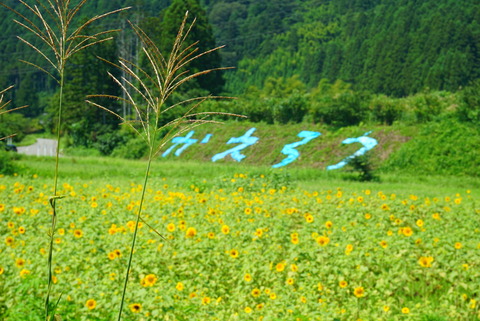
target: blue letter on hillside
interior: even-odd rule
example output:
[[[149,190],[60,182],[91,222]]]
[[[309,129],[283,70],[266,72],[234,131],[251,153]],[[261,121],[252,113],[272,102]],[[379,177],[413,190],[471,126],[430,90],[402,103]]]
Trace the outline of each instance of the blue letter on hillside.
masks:
[[[321,133],[312,131],[302,131],[296,136],[303,138],[305,138],[301,141],[285,145],[281,151],[284,155],[288,156],[280,162],[272,166],[274,168],[282,167],[291,163],[297,159],[301,155],[295,148],[299,146],[307,143],[311,140],[321,135]]]
[[[373,149],[378,143],[376,139],[367,136],[372,132],[370,131],[360,137],[354,138],[348,138],[343,141],[342,144],[346,144],[359,143],[363,145],[363,147],[353,154],[347,157],[340,162],[334,165],[331,165],[326,168],[328,170],[332,170],[341,168],[347,164],[350,160],[358,156],[364,155],[367,151]]]
[[[240,151],[251,145],[255,144],[259,139],[258,137],[250,137],[257,128],[252,128],[246,132],[243,136],[230,138],[227,142],[227,144],[235,144],[240,143],[240,145],[221,153],[216,154],[212,157],[212,161],[214,162],[225,157],[230,154],[233,159],[239,162],[247,156],[240,153]]]
[[[174,153],[175,155],[176,156],[180,156],[183,151],[191,145],[197,142],[197,139],[192,139],[191,137],[193,136],[194,132],[192,129],[185,137],[174,137],[172,140],[173,145],[162,154],[162,157],[166,157],[171,151],[179,145],[183,144],[185,145],[181,147]]]

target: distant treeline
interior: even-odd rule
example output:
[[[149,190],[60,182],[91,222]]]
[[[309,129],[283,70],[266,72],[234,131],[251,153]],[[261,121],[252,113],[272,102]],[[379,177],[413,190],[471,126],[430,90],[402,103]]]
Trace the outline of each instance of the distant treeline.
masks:
[[[257,122],[264,122],[269,124],[306,123],[323,124],[334,127],[340,127],[356,125],[362,123],[391,125],[396,122],[408,124],[420,124],[447,118],[473,125],[480,125],[480,81],[477,81],[455,93],[444,91],[423,91],[410,96],[398,98],[366,91],[353,90],[351,84],[338,80],[332,83],[323,78],[313,89],[307,90],[306,85],[296,76],[289,78],[268,78],[261,89],[251,85],[244,95],[235,100],[213,100],[205,103],[201,109],[223,113],[231,113],[247,116],[248,121]]]

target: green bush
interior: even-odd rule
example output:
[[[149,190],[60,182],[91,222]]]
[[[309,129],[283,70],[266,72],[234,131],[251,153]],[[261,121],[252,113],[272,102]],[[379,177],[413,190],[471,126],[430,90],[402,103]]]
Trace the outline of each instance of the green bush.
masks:
[[[129,140],[124,144],[120,145],[113,150],[111,156],[115,157],[119,157],[127,159],[139,159],[145,156],[147,152],[147,145],[144,140],[138,137],[136,137]]]
[[[480,79],[478,79],[469,86],[465,88],[460,92],[459,97],[460,102],[457,111],[458,116],[460,120],[467,122],[471,122],[476,124],[480,124]]]
[[[424,123],[438,119],[445,112],[448,107],[448,98],[446,92],[421,92],[407,99],[408,104],[410,105],[416,121],[418,123]]]
[[[296,92],[285,98],[279,99],[273,107],[273,119],[275,123],[285,124],[290,123],[301,123],[308,110],[308,102],[305,94]]]
[[[370,120],[380,123],[388,125],[392,125],[393,123],[401,118],[404,108],[398,99],[393,99],[384,95],[379,95],[374,97],[373,97],[369,104]]]
[[[355,157],[348,162],[348,165],[353,171],[358,173],[356,180],[363,182],[368,181],[379,181],[379,176],[375,175],[369,152],[365,154],[360,156]]]
[[[10,112],[0,116],[0,138],[8,136],[14,134],[15,141],[21,141],[24,137],[27,132],[31,132],[31,126],[36,127],[36,122],[26,118],[20,113]]]
[[[8,152],[3,149],[3,145],[0,144],[0,174],[5,175],[10,175],[16,172],[17,167],[16,166],[14,162],[14,157],[13,152]]]
[[[245,101],[240,101],[233,99],[212,99],[204,101],[198,108],[196,112],[204,112],[219,113],[217,114],[211,115],[211,119],[222,121],[228,120],[236,117],[229,116],[224,114],[229,113],[238,115],[242,115],[241,105]]]
[[[316,123],[324,123],[338,127],[351,126],[356,125],[363,121],[367,120],[368,110],[368,105],[370,98],[369,94],[361,92],[346,91],[335,95],[325,95],[312,102],[311,113],[312,120]]]
[[[96,149],[103,155],[110,155],[116,147],[123,145],[128,141],[128,136],[123,132],[118,130],[114,131],[112,131],[104,133],[96,137],[96,141],[91,145]]]
[[[256,123],[257,122],[264,122],[268,124],[273,124],[274,120],[273,115],[273,108],[277,102],[277,98],[262,98],[258,97],[254,98],[250,98],[240,101],[235,102],[241,106],[237,109],[238,113],[247,117],[248,121]]]

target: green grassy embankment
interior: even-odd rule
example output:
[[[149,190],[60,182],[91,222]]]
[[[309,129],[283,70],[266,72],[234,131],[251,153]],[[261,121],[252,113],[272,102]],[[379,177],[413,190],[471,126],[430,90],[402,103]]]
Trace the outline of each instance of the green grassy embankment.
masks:
[[[210,162],[212,156],[236,146],[236,144],[227,145],[226,142],[232,137],[240,137],[248,130],[253,127],[257,129],[251,136],[260,138],[257,143],[244,149],[241,153],[247,157],[242,160],[243,164],[253,165],[270,166],[279,162],[286,157],[280,152],[286,144],[297,142],[303,139],[297,136],[302,130],[321,132],[320,136],[297,148],[301,156],[288,167],[313,168],[320,170],[325,170],[326,166],[335,164],[362,147],[360,144],[342,145],[343,140],[350,137],[358,137],[371,130],[370,137],[376,138],[379,143],[372,151],[374,162],[380,164],[385,160],[418,130],[414,127],[405,127],[373,126],[363,125],[352,127],[346,127],[334,130],[321,125],[307,124],[270,125],[262,123],[236,122],[229,122],[224,124],[210,124],[198,127],[192,137],[199,141],[187,149],[178,158],[171,153],[166,159],[198,160]],[[208,132],[213,135],[208,144],[198,144]],[[234,161],[229,156],[222,160],[218,163]],[[165,149],[171,146],[167,145]]]
[[[371,130],[370,136],[378,140],[378,145],[370,151],[370,159],[374,168],[383,173],[396,173],[426,176],[446,175],[479,177],[480,170],[480,128],[448,119],[440,121],[413,125],[396,124],[392,126],[363,125],[334,129],[319,125],[305,124],[271,125],[259,123],[231,122],[221,125],[210,125],[198,127],[193,137],[200,142],[207,133],[214,134],[208,144],[197,143],[187,148],[178,158],[171,153],[166,159],[194,160],[210,162],[212,156],[237,145],[225,145],[229,138],[243,135],[249,129],[255,126],[256,130],[252,136],[258,137],[259,141],[254,145],[248,147],[241,152],[247,157],[242,160],[242,164],[270,167],[287,157],[281,153],[283,146],[303,140],[296,135],[303,130],[321,132],[320,136],[297,148],[301,156],[287,167],[302,168],[311,168],[324,171],[327,166],[335,164],[357,151],[362,145],[357,143],[351,144],[342,144],[343,139],[358,137]],[[228,155],[224,160],[218,162],[234,162]]]

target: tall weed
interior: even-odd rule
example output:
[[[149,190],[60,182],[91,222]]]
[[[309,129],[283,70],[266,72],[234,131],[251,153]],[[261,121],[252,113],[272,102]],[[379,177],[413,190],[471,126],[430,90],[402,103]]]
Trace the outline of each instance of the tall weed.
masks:
[[[111,30],[103,31],[88,35],[87,27],[93,23],[109,15],[120,12],[129,8],[118,9],[89,19],[82,23],[78,21],[77,14],[88,0],[81,0],[75,5],[71,5],[71,0],[53,0],[39,1],[33,6],[22,0],[18,0],[33,18],[31,18],[1,2],[0,4],[15,13],[19,19],[14,21],[38,39],[42,45],[38,45],[21,37],[17,38],[42,57],[47,66],[47,68],[28,61],[24,62],[46,73],[56,81],[60,89],[58,108],[57,139],[56,158],[53,196],[49,199],[53,212],[49,237],[48,270],[48,283],[45,301],[45,320],[53,320],[55,307],[51,305],[50,300],[52,285],[53,244],[57,220],[56,201],[64,196],[58,195],[58,172],[61,130],[62,124],[63,92],[65,80],[65,70],[67,62],[72,56],[86,48],[105,41],[112,39],[109,35],[118,30]]]
[[[197,113],[193,112],[201,103],[208,99],[225,97],[197,97],[180,101],[168,106],[170,96],[182,85],[193,79],[216,70],[227,69],[223,68],[210,69],[191,73],[185,68],[189,63],[222,47],[217,47],[207,51],[198,53],[197,42],[189,44],[185,41],[195,23],[195,18],[188,28],[187,25],[188,12],[187,12],[179,29],[169,56],[165,56],[151,39],[137,26],[131,23],[132,27],[141,41],[143,53],[147,59],[147,67],[143,68],[125,59],[120,59],[118,64],[111,63],[132,78],[133,82],[125,78],[118,78],[110,74],[113,79],[121,88],[127,98],[107,95],[93,95],[89,98],[110,98],[121,100],[130,105],[135,112],[135,120],[126,119],[113,111],[91,100],[86,101],[91,104],[115,115],[145,142],[147,149],[148,160],[144,176],[142,192],[139,204],[124,283],[118,314],[118,320],[121,320],[137,237],[138,228],[140,220],[161,236],[157,231],[142,218],[142,212],[152,160],[157,156],[163,146],[175,136],[201,124],[214,121],[206,119],[214,113],[205,112]],[[174,108],[181,108],[186,110],[185,114],[165,124],[161,121],[163,115]]]

